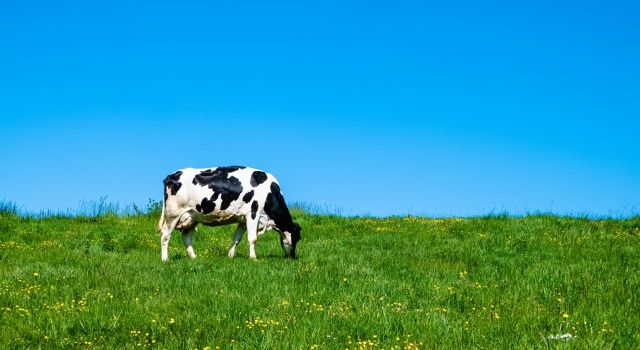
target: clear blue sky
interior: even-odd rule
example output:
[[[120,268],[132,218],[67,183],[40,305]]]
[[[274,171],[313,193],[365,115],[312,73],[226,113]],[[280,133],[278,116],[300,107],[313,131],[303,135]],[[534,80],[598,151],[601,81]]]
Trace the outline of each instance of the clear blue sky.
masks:
[[[145,205],[149,199],[162,200],[162,178],[178,168],[241,164],[261,168],[279,177],[287,200],[341,208],[343,214],[400,215],[475,215],[505,211],[515,214],[539,211],[583,215],[628,215],[640,213],[640,6],[636,1],[468,1],[318,2],[182,2],[4,1],[0,6],[0,198],[30,211],[76,208],[82,202],[106,196],[113,203]]]

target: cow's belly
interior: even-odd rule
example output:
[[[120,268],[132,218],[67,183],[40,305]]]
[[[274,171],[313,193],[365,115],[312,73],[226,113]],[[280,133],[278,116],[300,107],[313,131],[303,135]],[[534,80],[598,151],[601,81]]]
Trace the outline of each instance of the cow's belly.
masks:
[[[207,226],[219,226],[237,223],[245,223],[246,219],[245,215],[230,211],[215,211],[208,214],[204,214],[193,209],[191,209],[184,212],[177,221],[176,229],[181,230],[187,230],[192,229],[200,223]],[[268,230],[275,228],[275,222],[263,212],[258,214],[257,233],[261,234]]]
[[[238,213],[223,211],[215,211],[215,212],[207,214],[196,212],[194,216],[195,220],[205,225],[210,226],[219,226],[228,224],[245,222],[245,218],[244,215],[239,215]]]
[[[240,223],[245,222],[245,217],[236,213],[225,211],[217,211],[207,214],[202,213],[194,210],[189,210],[181,215],[177,224],[176,229],[186,229],[195,227],[199,223],[208,226],[218,226],[236,223]]]

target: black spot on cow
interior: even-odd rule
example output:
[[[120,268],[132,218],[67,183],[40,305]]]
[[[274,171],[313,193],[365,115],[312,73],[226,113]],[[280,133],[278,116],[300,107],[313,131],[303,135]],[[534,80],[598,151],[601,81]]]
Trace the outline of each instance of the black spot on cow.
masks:
[[[247,167],[241,166],[227,166],[223,167],[219,167],[215,169],[215,171],[222,172],[228,172],[226,173],[234,172],[241,169],[245,169]]]
[[[230,206],[231,202],[238,199],[243,189],[240,181],[238,178],[231,176],[226,183],[215,192],[220,193],[221,199],[222,197],[222,202],[220,208],[222,210],[224,210]]]
[[[259,205],[257,201],[253,201],[253,202],[251,206],[251,215],[252,219],[255,219],[256,217]]]
[[[250,183],[253,187],[256,187],[262,183],[266,181],[267,177],[266,173],[262,171],[254,171],[251,176]]]
[[[240,180],[234,176],[230,176],[230,172],[225,170],[233,169],[231,172],[242,168],[240,167],[222,167],[224,168],[208,169],[194,176],[193,183],[208,187],[213,191],[212,197],[207,200],[212,203],[219,198],[221,198],[220,210],[224,210],[228,208],[232,202],[238,199],[243,190]],[[202,206],[204,210],[204,198],[203,200]]]
[[[178,192],[182,185],[183,184],[179,181],[182,174],[182,171],[179,171],[167,176],[163,181],[165,187],[165,191],[164,196],[166,201],[168,197],[168,192],[170,191],[172,195],[174,195]]]
[[[215,200],[212,195],[212,198],[203,198],[201,202],[201,203],[196,205],[196,210],[200,212],[200,210],[204,214],[208,214],[214,211],[215,209],[216,203],[215,205]]]
[[[249,203],[253,197],[254,193],[254,191],[252,190],[248,192],[242,198],[245,203]]]

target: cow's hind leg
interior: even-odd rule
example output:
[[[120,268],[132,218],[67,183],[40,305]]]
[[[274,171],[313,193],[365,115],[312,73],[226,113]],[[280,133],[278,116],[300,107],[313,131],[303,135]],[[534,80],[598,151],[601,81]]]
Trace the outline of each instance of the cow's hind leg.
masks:
[[[165,219],[160,230],[161,238],[161,258],[163,262],[168,261],[168,247],[171,236],[172,231],[177,228],[181,230],[188,228],[192,229],[196,226],[190,222],[186,222],[190,219],[190,216],[185,216],[183,211],[183,213],[176,217],[172,215],[168,215],[165,212]]]
[[[194,230],[193,228],[190,228],[182,230],[182,237],[187,253],[188,254],[190,258],[195,259],[196,257],[194,250],[192,246],[192,234]]]
[[[245,224],[239,224],[236,229],[228,255],[229,258],[233,258],[235,256],[235,252],[237,244],[241,241],[243,235],[246,230],[246,228]]]
[[[162,226],[161,231],[161,260],[164,262],[168,261],[168,247],[172,232],[174,227],[169,224],[170,223],[165,222]]]

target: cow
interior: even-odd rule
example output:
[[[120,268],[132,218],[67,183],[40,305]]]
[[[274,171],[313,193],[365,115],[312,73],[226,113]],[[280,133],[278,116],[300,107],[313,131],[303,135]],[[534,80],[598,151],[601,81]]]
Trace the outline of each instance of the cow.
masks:
[[[158,227],[161,237],[161,261],[168,261],[168,246],[172,231],[176,229],[181,231],[187,254],[192,258],[196,257],[192,244],[192,234],[197,225],[217,226],[238,223],[228,254],[230,258],[234,257],[237,244],[240,242],[245,231],[248,235],[249,255],[251,259],[256,259],[255,246],[257,236],[273,228],[280,234],[280,242],[286,257],[296,258],[296,245],[300,239],[301,227],[293,221],[280,189],[279,183],[273,175],[257,169],[240,166],[227,166],[200,169],[188,168],[178,170],[164,179],[164,198],[162,211]]]

